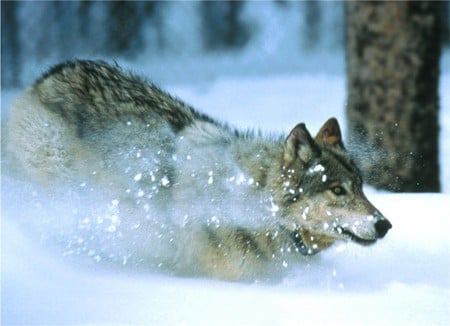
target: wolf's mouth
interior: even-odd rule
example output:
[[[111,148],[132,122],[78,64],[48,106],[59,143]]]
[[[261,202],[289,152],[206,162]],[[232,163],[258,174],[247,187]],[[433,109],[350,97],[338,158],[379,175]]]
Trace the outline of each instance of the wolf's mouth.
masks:
[[[377,240],[375,239],[366,239],[359,237],[350,231],[342,228],[338,228],[338,232],[342,235],[343,235],[350,240],[364,246],[366,246],[374,244]]]

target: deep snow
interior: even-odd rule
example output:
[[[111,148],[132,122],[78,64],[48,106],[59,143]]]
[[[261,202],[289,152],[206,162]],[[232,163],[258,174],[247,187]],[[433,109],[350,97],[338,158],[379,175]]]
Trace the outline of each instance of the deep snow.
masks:
[[[45,214],[57,221],[60,213],[77,202],[68,197],[66,202],[55,211],[50,212],[34,207],[32,202],[22,200],[24,184],[3,174],[2,187],[2,324],[132,324],[155,325],[296,325],[300,324],[393,325],[448,325],[450,321],[450,255],[449,221],[450,179],[450,94],[444,90],[450,89],[450,77],[447,73],[441,80],[441,157],[444,194],[389,194],[368,189],[369,198],[390,220],[394,226],[385,239],[370,248],[364,248],[351,244],[339,244],[311,259],[309,263],[294,268],[279,284],[239,284],[200,279],[182,279],[127,266],[123,267],[66,257],[45,239],[45,223],[39,219]],[[329,116],[334,115],[344,124],[345,83],[342,76],[330,75],[284,75],[244,78],[229,77],[208,82],[170,85],[166,88],[202,111],[241,127],[261,128],[266,131],[287,132],[298,122],[304,121],[313,134]],[[6,109],[17,93],[2,94],[2,122],[7,115]],[[56,230],[67,225],[53,225]]]

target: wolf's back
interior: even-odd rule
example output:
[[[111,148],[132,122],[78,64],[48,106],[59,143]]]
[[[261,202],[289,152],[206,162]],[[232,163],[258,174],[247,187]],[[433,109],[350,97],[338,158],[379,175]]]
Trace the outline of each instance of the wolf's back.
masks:
[[[117,66],[113,66],[101,61],[78,60],[60,64],[52,68],[34,84],[33,90],[43,104],[51,110],[78,124],[93,120],[103,120],[150,119],[166,120],[175,131],[182,129],[197,119],[208,120],[209,118],[202,115],[186,104],[163,91],[153,84],[137,76],[122,70]]]
[[[137,76],[101,61],[71,61],[53,67],[37,81],[12,107],[8,124],[7,152],[17,168],[44,181],[63,178],[72,178],[74,174],[89,166],[97,166],[100,170],[107,166],[117,165],[118,159],[125,159],[126,151],[134,150],[144,155],[145,151],[156,153],[164,153],[168,158],[172,155],[175,137],[177,133],[196,122],[201,121],[216,124],[212,119],[197,112],[188,105],[164,92],[154,85]],[[167,160],[166,156],[153,159],[163,164]],[[129,148],[124,148],[127,143]]]

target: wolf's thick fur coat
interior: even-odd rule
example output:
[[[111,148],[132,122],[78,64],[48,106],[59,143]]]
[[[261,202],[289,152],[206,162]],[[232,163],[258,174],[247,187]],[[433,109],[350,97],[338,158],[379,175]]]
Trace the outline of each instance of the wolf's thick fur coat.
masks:
[[[169,269],[182,274],[202,275],[231,280],[246,280],[266,277],[303,256],[312,255],[340,240],[352,240],[362,244],[371,244],[386,234],[391,225],[363,194],[360,173],[346,152],[342,142],[339,126],[335,119],[328,120],[313,139],[303,123],[295,126],[287,137],[274,138],[236,130],[196,111],[188,105],[141,78],[101,61],[70,61],[56,66],[43,75],[13,106],[8,124],[7,152],[15,166],[26,175],[49,188],[56,184],[74,184],[87,179],[116,198],[134,203],[133,193],[148,200],[153,210],[166,216],[173,229],[175,245],[173,260],[167,263]]]

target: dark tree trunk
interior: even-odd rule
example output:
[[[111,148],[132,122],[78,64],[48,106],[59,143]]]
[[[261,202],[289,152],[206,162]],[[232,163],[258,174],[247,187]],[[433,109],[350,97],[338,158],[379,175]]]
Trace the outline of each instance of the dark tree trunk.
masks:
[[[1,65],[2,69],[1,78],[1,83],[3,88],[17,87],[20,86],[20,45],[18,35],[19,26],[17,16],[17,11],[19,3],[14,1],[1,1],[1,8]]]
[[[240,20],[239,16],[243,3],[242,1],[206,1],[201,3],[201,8],[203,31],[204,48],[207,50],[219,50],[235,48],[243,45],[249,40],[249,35],[245,24]]]
[[[448,1],[440,1],[438,4],[440,8],[439,10],[440,12],[441,26],[442,44],[447,46],[450,45],[450,1],[446,0]]]
[[[349,145],[365,176],[365,181],[378,188],[396,191],[421,192],[435,192],[440,190],[439,178],[438,137],[439,132],[438,117],[438,86],[440,50],[439,7],[436,3],[424,1],[412,2],[367,2],[351,1],[346,3],[347,31],[347,83],[348,95],[347,110]]]
[[[304,48],[308,49],[312,49],[317,48],[320,38],[320,30],[321,14],[320,5],[318,1],[305,1],[304,14],[305,23],[304,30]]]
[[[141,13],[141,3],[130,1],[115,1],[107,4],[109,5],[109,26],[108,45],[107,47],[111,54],[117,55],[134,56],[143,45],[143,41],[141,31],[143,21]]]

